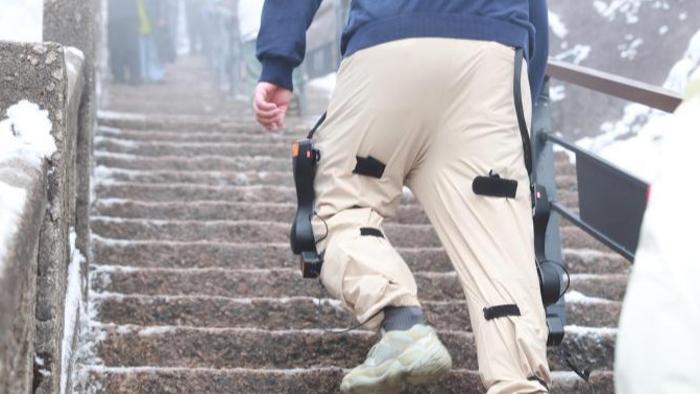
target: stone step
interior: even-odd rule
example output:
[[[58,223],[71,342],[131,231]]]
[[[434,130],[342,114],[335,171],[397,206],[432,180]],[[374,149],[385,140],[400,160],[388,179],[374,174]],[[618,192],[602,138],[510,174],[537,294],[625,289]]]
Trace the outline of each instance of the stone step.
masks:
[[[296,189],[291,186],[250,184],[250,178],[239,177],[239,179],[230,179],[228,184],[218,185],[208,185],[187,183],[163,184],[149,184],[114,181],[107,178],[100,178],[96,183],[95,191],[98,199],[112,198],[146,201],[173,202],[181,201],[186,202],[197,201],[266,202],[292,203],[296,201]],[[577,205],[578,197],[577,192],[559,191],[559,201],[568,205]],[[402,203],[417,203],[416,199],[409,191],[402,195]],[[109,170],[100,169],[99,174],[109,174]],[[261,177],[259,173],[253,179]],[[262,177],[267,177],[264,172]]]
[[[266,132],[251,119],[243,119],[236,117],[202,115],[191,115],[185,114],[181,115],[167,114],[143,114],[126,112],[106,111],[98,111],[98,124],[103,127],[122,129],[152,131],[152,130],[179,131],[191,133],[227,132],[228,133],[261,134]],[[307,132],[309,128],[304,122],[289,118],[285,125],[285,133],[301,136]]]
[[[178,143],[160,141],[148,143],[116,140],[100,137],[96,137],[95,142],[95,148],[96,152],[127,154],[151,157],[175,156],[184,157],[194,157],[204,155],[243,157],[270,156],[275,157],[291,157],[291,145],[284,143],[206,143],[200,142]]]
[[[256,172],[243,170],[239,172],[227,171],[220,172],[214,171],[174,171],[164,170],[158,171],[121,169],[98,166],[95,170],[95,177],[100,183],[105,181],[140,184],[185,184],[218,186],[229,185],[272,185],[294,187],[294,180],[291,171],[284,171],[272,172],[264,171]],[[564,175],[557,178],[557,185],[560,192],[576,192],[576,178]],[[575,199],[576,193],[566,200]]]
[[[107,367],[135,367],[144,366],[206,368],[276,368],[285,369],[319,367],[332,367],[351,368],[363,361],[369,349],[378,340],[374,333],[366,331],[355,331],[339,334],[317,330],[291,330],[271,331],[256,329],[222,329],[187,327],[157,326],[148,327],[95,325],[91,329],[94,336],[105,339],[99,343],[96,354]],[[560,350],[567,351],[580,364],[595,369],[611,370],[613,365],[616,329],[568,328],[561,349],[552,349],[548,352],[550,368],[563,371],[566,367],[560,357]],[[474,370],[478,369],[473,335],[467,332],[451,331],[438,331],[439,336],[451,353],[454,368]]]
[[[258,369],[233,369],[227,370],[180,368],[124,368],[84,367],[90,382],[85,392],[107,392],[113,394],[122,394],[145,393],[149,394],[168,393],[226,394],[251,393],[298,394],[305,393],[325,394],[337,393],[345,371],[340,368],[317,368],[284,370]],[[453,370],[449,375],[432,384],[411,387],[400,392],[403,394],[483,394],[484,390],[478,372],[465,370]],[[559,394],[578,394],[591,392],[588,385],[571,372],[554,372],[551,392]],[[608,371],[594,371],[591,375],[591,381],[596,387],[598,394],[614,394],[613,374]]]
[[[120,169],[164,171],[217,171],[221,172],[232,171],[236,172],[245,171],[259,172],[264,171],[291,171],[292,162],[290,158],[250,157],[233,158],[222,156],[201,156],[194,158],[185,158],[170,156],[161,157],[157,158],[122,154],[102,153],[96,152],[95,157],[96,165]]]
[[[290,226],[289,222],[233,221],[166,221],[101,217],[92,217],[91,222],[93,233],[102,237],[120,240],[137,240],[191,242],[202,241],[246,244],[244,243],[288,243]],[[397,247],[438,247],[442,246],[432,226],[428,225],[415,225],[388,223],[383,226],[386,236]],[[589,249],[606,251],[605,247],[579,229],[572,227],[561,227],[561,236],[563,247],[573,249]]]
[[[299,268],[299,259],[292,254],[288,243],[268,244],[235,244],[208,242],[123,241],[107,239],[94,235],[93,240],[93,252],[97,264],[143,268],[189,268],[256,269]],[[627,274],[631,264],[617,254],[594,251],[564,250],[564,259],[568,270],[573,274],[585,273],[602,274]],[[453,271],[448,257],[443,248],[397,248],[400,254],[413,271],[423,271],[446,272]],[[237,256],[234,262],[230,256]]]
[[[275,172],[259,171],[261,172],[243,171],[235,172],[227,171],[223,172],[207,171],[149,171],[114,169],[99,165],[95,170],[95,183],[122,183],[156,185],[181,184],[211,186],[234,186],[267,185],[290,187],[295,186],[291,171]]]
[[[251,133],[233,133],[221,131],[215,132],[204,132],[192,133],[180,131],[138,130],[121,129],[108,127],[99,127],[98,136],[117,140],[123,142],[180,142],[185,143],[189,142],[210,143],[286,143],[289,145],[298,138],[299,132],[286,134],[253,132]]]
[[[274,198],[263,199],[259,202],[251,203],[252,197],[248,194],[241,193],[239,198],[234,198],[229,201],[213,201],[191,200],[187,202],[150,202],[138,200],[102,198],[93,203],[93,216],[114,218],[131,219],[189,221],[217,221],[222,220],[231,221],[252,220],[291,223],[296,212],[296,205],[284,202],[275,203],[262,201],[274,201]],[[387,219],[386,223],[419,224],[430,224],[429,219],[419,204],[403,204],[398,208],[394,217]],[[571,222],[561,221],[561,227],[574,226]],[[246,200],[243,202],[231,202],[236,200]]]
[[[102,266],[91,273],[92,291],[129,295],[176,296],[190,295],[239,298],[249,297],[254,298],[269,297],[280,298],[305,296],[303,297],[323,298],[329,296],[317,280],[303,280],[298,269],[255,269],[251,270],[239,269],[136,269],[125,267]],[[571,278],[571,289],[588,297],[617,301],[623,300],[629,275],[617,274],[602,275],[574,274]],[[441,273],[425,272],[414,272],[418,290],[418,295],[421,300],[436,301],[463,300],[465,296],[456,274],[452,272]]]
[[[118,169],[162,171],[269,171],[291,171],[291,159],[287,153],[280,157],[262,156],[250,156],[232,157],[212,154],[200,155],[196,157],[164,156],[155,157],[102,151],[95,151],[95,164]],[[570,170],[557,171],[557,175],[573,176]]]
[[[142,201],[159,202],[195,201],[199,202],[216,201],[258,203],[291,203],[296,201],[296,190],[291,187],[268,185],[242,186],[213,186],[182,184],[157,184],[153,185],[113,182],[98,183],[95,187],[95,194],[98,200],[105,199],[126,199]]]
[[[187,326],[225,328],[229,327],[256,328],[268,330],[330,328],[338,329],[355,326],[357,322],[350,313],[335,300],[303,297],[285,298],[238,298],[191,296],[128,296],[93,293],[93,301],[98,311],[95,320],[100,322],[121,325],[160,326]],[[567,324],[590,327],[616,327],[619,320],[621,303],[601,300],[571,298],[575,301],[567,301]],[[439,330],[471,331],[471,325],[468,314],[466,301],[435,302],[427,301],[422,303],[430,323]]]
[[[224,220],[254,220],[280,222],[291,224],[297,209],[296,205],[285,203],[255,203],[257,204],[214,201],[196,201],[185,203],[174,203],[170,202],[158,203],[143,202],[143,201],[101,199],[93,204],[94,215],[118,218],[160,220],[188,220],[201,221]],[[428,224],[429,220],[419,205],[415,204],[406,204],[400,206],[391,222],[410,224]]]

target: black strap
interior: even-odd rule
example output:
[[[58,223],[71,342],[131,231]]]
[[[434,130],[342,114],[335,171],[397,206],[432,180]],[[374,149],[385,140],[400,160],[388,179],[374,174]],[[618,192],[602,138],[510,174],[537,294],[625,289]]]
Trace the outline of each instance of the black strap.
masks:
[[[327,115],[327,112],[324,112],[315,125],[311,130],[307,138],[311,140],[318,129],[323,123],[326,119]]]
[[[484,316],[487,321],[508,316],[521,316],[520,310],[518,306],[514,304],[509,304],[507,305],[503,305],[495,306],[483,309]]]
[[[508,179],[501,178],[497,176],[479,176],[474,179],[472,187],[474,193],[478,195],[503,198],[515,198],[517,193],[518,183],[517,181]]]
[[[531,178],[531,183],[534,184],[533,173],[533,165],[532,148],[529,133],[529,128],[526,120],[523,103],[523,94],[521,86],[522,73],[524,57],[523,50],[519,47],[515,52],[515,67],[513,87],[514,93],[514,99],[517,119],[521,135],[524,152],[524,158],[527,171]]]
[[[357,156],[357,164],[353,172],[357,174],[362,175],[373,177],[378,179],[382,177],[385,170],[386,165],[375,158],[371,156],[364,158]]]
[[[362,236],[372,236],[381,238],[385,238],[382,232],[378,229],[377,228],[363,227],[364,228],[360,228],[361,237]]]

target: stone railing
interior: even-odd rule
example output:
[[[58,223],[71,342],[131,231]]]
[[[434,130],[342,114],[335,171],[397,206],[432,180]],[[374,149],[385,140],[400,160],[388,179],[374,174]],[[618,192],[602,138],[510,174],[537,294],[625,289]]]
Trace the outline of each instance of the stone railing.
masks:
[[[46,0],[44,8],[44,43],[20,43],[0,42],[0,122],[7,117],[9,108],[22,101],[33,103],[48,114],[55,151],[46,158],[26,154],[21,147],[14,151],[0,148],[0,193],[5,193],[0,200],[0,325],[0,393],[59,393],[71,387],[70,377],[79,333],[77,321],[87,293],[87,272],[90,257],[88,215],[90,196],[90,177],[92,165],[92,138],[95,122],[95,38],[97,11],[97,1]],[[14,135],[14,123],[9,125]]]

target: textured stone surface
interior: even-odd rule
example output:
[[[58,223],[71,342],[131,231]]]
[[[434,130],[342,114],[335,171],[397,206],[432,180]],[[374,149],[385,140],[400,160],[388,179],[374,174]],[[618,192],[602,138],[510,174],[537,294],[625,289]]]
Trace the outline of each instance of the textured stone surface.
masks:
[[[340,329],[358,324],[350,313],[332,300],[301,297],[279,299],[273,298],[233,298],[198,296],[179,297],[173,296],[115,296],[105,295],[96,299],[96,305],[99,311],[98,317],[101,322],[123,325],[158,326],[188,326],[224,328],[228,327],[255,328],[270,330],[295,329],[313,329],[323,327]],[[589,327],[607,327],[614,326],[619,318],[621,304],[616,302],[581,303],[571,302],[567,304],[568,324]],[[440,302],[422,301],[428,319],[438,330],[471,331],[466,301]]]
[[[262,143],[198,143],[182,144],[161,142],[145,143],[120,143],[116,141],[103,139],[98,139],[95,145],[95,149],[99,151],[106,151],[117,153],[156,157],[163,156],[172,156],[189,157],[201,155],[242,156],[260,156],[285,157],[289,156],[291,151],[290,144],[282,143],[273,144],[268,142]]]
[[[35,387],[37,393],[53,393],[59,389],[61,367],[63,330],[67,272],[67,266],[69,262],[69,229],[76,226],[78,185],[77,152],[81,102],[83,95],[84,80],[82,58],[70,56],[62,58],[64,77],[67,81],[64,105],[59,110],[60,123],[54,122],[52,133],[56,141],[57,151],[51,158],[48,180],[48,212],[45,218],[41,237],[39,253],[39,266],[37,282],[37,340],[35,344],[37,355],[49,361],[45,366],[35,365]],[[50,372],[50,376],[45,376],[36,372],[42,368]],[[68,72],[67,65],[77,72]]]
[[[18,158],[0,163],[0,183],[22,189],[27,194],[22,207],[22,213],[14,230],[9,232],[9,239],[5,240],[7,249],[4,255],[0,257],[0,393],[24,393],[30,390],[32,382],[32,374],[35,324],[34,315],[36,304],[36,276],[38,260],[38,246],[41,227],[46,208],[46,165],[39,168]]]
[[[221,156],[202,156],[190,159],[175,157],[152,158],[119,154],[108,154],[99,152],[95,154],[96,164],[119,169],[175,171],[257,171],[291,171],[291,160],[287,158],[269,158],[265,157],[253,158],[229,158]]]
[[[104,386],[94,384],[93,389],[116,394],[130,394],[135,392],[152,394],[161,393],[200,393],[204,394],[245,393],[251,392],[288,394],[307,393],[336,393],[345,370],[338,368],[327,368],[323,369],[304,369],[291,371],[281,370],[194,370],[182,369],[151,371],[136,371],[129,374],[119,370],[91,371],[92,381],[102,381]],[[459,370],[452,372],[437,383],[404,389],[401,394],[482,394],[484,390],[476,371]],[[556,374],[551,390],[554,394],[578,394],[590,392],[590,388],[571,374]],[[612,374],[604,372],[594,372],[591,377],[599,394],[613,394]]]
[[[292,297],[297,296],[326,297],[325,290],[315,281],[303,280],[297,269],[251,270],[229,270],[215,269],[179,270],[163,269],[147,270],[118,269],[114,270],[98,270],[92,274],[93,290],[124,294],[169,295],[200,295],[230,297]],[[418,295],[420,299],[438,301],[463,299],[464,295],[455,273],[414,272],[418,286]],[[571,289],[592,297],[619,301],[623,299],[627,275],[572,275]]]
[[[99,264],[131,267],[150,268],[164,267],[181,268],[238,268],[251,269],[298,268],[298,258],[292,255],[287,243],[246,245],[241,245],[211,242],[195,243],[179,243],[148,241],[129,243],[114,242],[97,238],[94,242],[95,261]],[[596,274],[625,273],[629,271],[629,263],[622,258],[614,255],[598,252],[582,252],[567,249],[564,254],[567,267],[571,273],[592,273]],[[447,254],[442,248],[398,248],[399,252],[412,270],[443,272],[452,270]]]
[[[120,239],[191,242],[196,241],[242,243],[284,243],[288,241],[289,224],[284,222],[230,221],[220,220],[208,222],[196,221],[170,221],[97,217],[92,219],[91,223],[94,233],[105,238]],[[383,227],[386,237],[397,247],[439,247],[442,245],[431,225],[386,223]],[[572,227],[562,227],[562,241],[565,248],[582,248],[603,251],[607,251],[606,248],[580,230]],[[265,199],[256,194],[251,194],[231,188],[231,196],[241,200],[264,201]],[[273,200],[275,195],[281,201],[285,201],[284,196],[285,190],[271,188],[268,201]],[[159,188],[151,186],[152,191]]]
[[[98,357],[104,361],[106,366],[127,366],[132,367],[157,365],[167,367],[214,368],[260,368],[287,369],[332,366],[351,368],[363,361],[369,349],[378,339],[372,332],[356,331],[343,334],[337,334],[320,330],[296,330],[270,331],[254,329],[214,329],[162,327],[144,328],[135,326],[117,329],[109,327],[98,328],[106,338],[99,346]],[[569,333],[561,347],[577,360],[601,369],[613,369],[615,333],[586,333]],[[478,369],[473,334],[465,332],[441,331],[437,333],[450,351],[455,369]],[[559,371],[566,368],[559,355],[559,349],[550,349],[549,360],[552,368]]]

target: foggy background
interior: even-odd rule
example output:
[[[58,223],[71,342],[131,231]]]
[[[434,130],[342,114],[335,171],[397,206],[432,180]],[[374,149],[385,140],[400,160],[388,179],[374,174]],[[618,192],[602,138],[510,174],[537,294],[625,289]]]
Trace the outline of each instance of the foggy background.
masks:
[[[608,72],[663,87],[682,94],[689,76],[700,64],[700,3],[696,0],[588,0],[582,1],[550,0],[551,58]],[[664,132],[654,127],[654,120],[665,115],[644,107],[553,81],[551,89],[554,129],[568,139],[592,150],[645,178],[650,176],[659,140]],[[259,65],[254,57],[255,45],[263,0],[200,0],[201,6],[219,10],[203,16],[203,23],[210,29],[207,35],[210,53],[191,54],[185,0],[170,0],[171,6],[177,9],[174,43],[178,62],[193,56],[207,57],[223,97],[222,107],[226,106],[226,100],[248,101],[256,81]],[[308,34],[307,59],[295,74],[297,101],[295,114],[310,121],[324,110],[335,83],[334,70],[340,60],[338,41],[345,18],[342,7],[347,6],[348,0],[325,0]],[[0,0],[0,40],[41,41],[42,0]],[[215,16],[232,12],[237,21],[236,37],[224,32]],[[205,114],[218,108],[198,108],[191,109]],[[235,61],[231,61],[231,52],[236,52]],[[108,69],[102,73],[112,79]],[[110,67],[105,58],[103,68]]]

